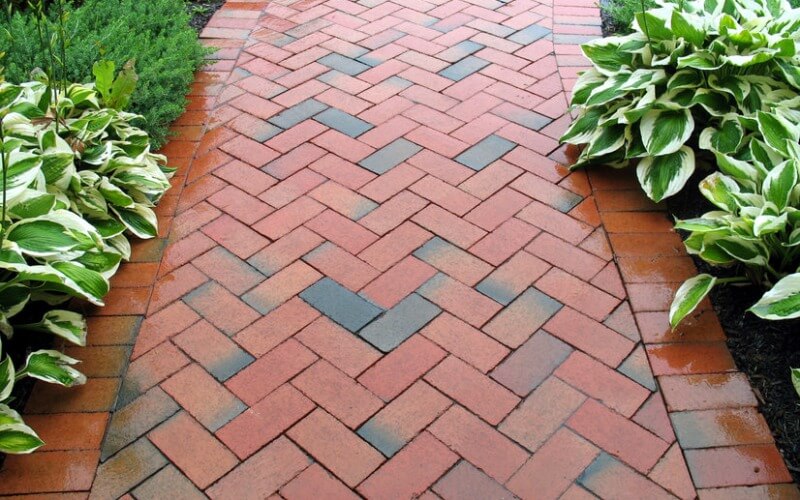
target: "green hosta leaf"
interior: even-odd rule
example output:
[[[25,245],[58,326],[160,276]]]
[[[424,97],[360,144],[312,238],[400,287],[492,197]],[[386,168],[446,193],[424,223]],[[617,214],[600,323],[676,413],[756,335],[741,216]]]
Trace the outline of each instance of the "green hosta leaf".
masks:
[[[694,93],[691,104],[694,105],[700,104],[710,115],[720,117],[725,115],[730,112],[731,107],[725,95],[719,92],[707,89],[699,89]]]
[[[5,153],[5,163],[7,170],[5,186],[3,183],[3,179],[0,175],[0,190],[5,189],[8,202],[10,203],[23,194],[40,173],[42,161],[40,156],[33,153],[17,150]]]
[[[0,425],[0,453],[15,454],[29,454],[45,444],[28,425],[22,424],[8,424],[6,425]]]
[[[138,80],[138,76],[135,71],[134,66],[134,61],[132,60],[125,63],[122,70],[118,74],[112,85],[108,99],[104,99],[104,104],[113,109],[121,110],[126,108],[135,89]]]
[[[30,354],[26,360],[26,364],[21,371],[28,376],[47,382],[69,387],[77,385],[81,385],[86,382],[86,378],[82,373],[71,367],[80,362],[55,350],[39,350]]]
[[[677,152],[688,140],[694,128],[694,120],[689,110],[651,110],[643,115],[640,126],[643,142],[649,154],[659,156]]]
[[[15,371],[13,363],[7,355],[0,363],[0,403],[7,400],[10,396],[15,382]],[[1,404],[0,408],[2,408]]]
[[[715,153],[718,167],[724,173],[741,181],[748,181],[754,186],[760,186],[766,177],[767,171],[754,162],[753,163],[740,160],[724,154],[719,153]]]
[[[765,140],[768,145],[786,156],[790,155],[786,143],[787,139],[797,143],[800,138],[800,131],[797,126],[790,123],[777,115],[763,112],[758,112],[757,117],[759,129]]]
[[[611,125],[596,130],[587,147],[585,153],[587,157],[594,158],[606,155],[619,149],[623,146],[625,137],[625,127],[621,125]]]
[[[736,261],[721,249],[715,242],[716,238],[704,238],[701,248],[697,255],[704,260],[712,264],[721,266],[730,265]],[[711,241],[704,241],[707,239]]]
[[[709,293],[716,283],[716,278],[707,274],[701,274],[685,281],[677,291],[670,308],[669,315],[670,326],[674,330],[686,316],[696,309],[699,304]]]
[[[605,110],[599,107],[584,109],[575,121],[574,121],[564,135],[560,139],[562,143],[583,144],[590,141],[596,130],[600,119],[604,114]]]
[[[642,159],[637,166],[637,176],[648,197],[657,202],[680,191],[691,176],[695,169],[695,162],[694,153],[690,148],[683,146],[676,152],[661,156],[649,156]]]
[[[792,368],[791,371],[791,380],[794,388],[797,394],[800,396],[800,369],[796,368]]]
[[[676,220],[675,227],[677,229],[694,232],[701,233],[715,232],[728,229],[728,225],[722,221],[708,217],[705,217],[709,214],[705,214],[703,217],[683,220]]]
[[[11,284],[4,286],[0,292],[0,312],[7,318],[11,318],[20,313],[27,304],[30,298],[30,290],[28,286],[21,284]]]
[[[122,223],[135,235],[140,238],[147,239],[156,237],[158,232],[157,227],[157,218],[152,210],[140,204],[136,204],[133,209],[128,209],[116,207],[111,208],[119,217]]]
[[[764,266],[768,262],[765,256],[769,253],[758,243],[751,241],[747,241],[739,238],[728,237],[717,240],[716,244],[724,251],[734,258],[743,263],[759,266]]]
[[[722,76],[716,73],[713,73],[708,76],[708,84],[715,90],[732,95],[738,104],[741,105],[744,101],[751,89],[750,83],[746,80],[737,77],[732,75]]]
[[[631,67],[633,60],[633,54],[620,50],[620,46],[622,41],[620,37],[608,37],[597,39],[581,45],[581,49],[585,56],[601,70],[604,70],[610,73],[615,73],[624,67]]]
[[[780,216],[770,215],[760,215],[755,218],[753,233],[756,237],[761,237],[765,235],[780,232],[786,227],[788,220],[788,214],[784,212]]]
[[[102,305],[102,298],[109,292],[109,285],[108,280],[99,273],[75,263],[59,261],[50,263],[51,267],[65,276],[87,295],[93,298],[96,304]]]
[[[26,329],[50,333],[63,338],[74,344],[82,346],[86,346],[87,325],[86,321],[82,315],[71,311],[61,310],[52,310],[46,312],[38,323],[23,325]]]
[[[776,59],[775,63],[780,69],[786,79],[787,82],[797,89],[800,89],[800,67],[796,64],[778,59]]]
[[[54,257],[73,250],[87,250],[98,246],[101,241],[100,236],[91,225],[78,216],[65,210],[58,210],[33,219],[26,219],[18,222],[9,227],[7,235],[8,240],[16,243],[23,252],[33,256],[42,257]]]
[[[655,9],[650,9],[644,12],[637,12],[635,19],[642,32],[646,33],[652,40],[671,40],[674,38],[672,30],[669,29],[668,22],[671,17],[672,8],[657,8]]]
[[[699,143],[700,148],[720,153],[731,154],[738,151],[744,138],[744,130],[737,119],[735,117],[731,119],[724,119],[719,128],[709,127],[700,132]]]
[[[682,13],[677,10],[672,10],[671,27],[675,36],[683,38],[690,43],[698,47],[703,47],[706,36],[702,18],[693,15],[688,13]]]
[[[631,74],[626,82],[622,85],[622,89],[627,91],[640,90],[662,83],[667,80],[666,73],[660,69],[656,70],[648,69],[637,69]]]
[[[586,106],[596,106],[605,104],[620,98],[629,93],[621,87],[627,82],[631,74],[630,72],[620,72],[611,76],[603,83],[593,89],[585,103]]]
[[[778,281],[771,289],[764,294],[758,302],[749,309],[754,314],[764,319],[774,320],[791,319],[800,317],[800,273],[795,273],[787,276]]]
[[[798,175],[796,161],[785,161],[772,169],[768,174],[763,184],[762,192],[767,200],[775,204],[779,210],[783,210],[788,204],[793,190],[798,183]]]
[[[609,78],[593,68],[592,68],[580,74],[572,90],[572,105],[580,105],[585,103],[593,90],[605,82]]]
[[[98,188],[99,191],[108,202],[114,205],[125,208],[129,208],[134,205],[134,201],[130,196],[117,186],[111,183],[107,178],[103,177],[100,182]]]
[[[689,69],[685,69],[676,72],[669,80],[667,84],[667,90],[692,89],[696,89],[704,84],[703,76],[700,72]]]
[[[722,67],[723,63],[717,61],[717,57],[712,53],[706,50],[700,50],[678,58],[677,63],[677,68],[690,68],[707,71],[711,71],[716,70]]]
[[[56,204],[56,196],[52,194],[31,189],[27,189],[15,200],[13,204],[9,204],[9,212],[11,216],[21,219],[32,218],[38,217],[46,214],[51,211],[55,210]]]
[[[765,49],[761,51],[744,55],[740,55],[722,56],[721,59],[724,63],[739,67],[748,67],[764,63],[772,59],[777,51]]]
[[[704,197],[718,207],[731,213],[735,213],[738,207],[738,203],[733,193],[739,192],[739,186],[733,179],[719,172],[715,172],[704,179],[699,183],[699,188]]]

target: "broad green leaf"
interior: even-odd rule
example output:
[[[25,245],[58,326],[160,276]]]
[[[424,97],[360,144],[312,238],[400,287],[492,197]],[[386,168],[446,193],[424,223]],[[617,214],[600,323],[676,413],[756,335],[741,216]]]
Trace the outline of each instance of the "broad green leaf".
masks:
[[[719,172],[715,172],[704,179],[699,183],[699,188],[704,197],[718,207],[731,213],[735,213],[738,207],[738,203],[733,193],[739,192],[739,186],[733,179]]]
[[[794,388],[799,397],[800,395],[800,369],[796,368],[792,368],[791,371],[791,380]]]
[[[651,110],[644,114],[641,120],[640,127],[643,142],[647,150],[651,155],[660,156],[677,152],[686,143],[694,129],[694,120],[689,110]]]
[[[800,273],[795,273],[787,276],[778,281],[771,289],[764,294],[758,302],[749,309],[754,314],[764,319],[774,320],[791,319],[800,317]]]
[[[715,152],[727,154],[732,154],[738,151],[744,138],[744,131],[738,120],[734,118],[732,119],[724,119],[719,128],[709,127],[702,131],[699,138],[699,148],[706,149]]]
[[[107,60],[102,60],[94,63],[92,70],[95,80],[95,86],[98,92],[100,93],[104,100],[109,100],[111,95],[111,88],[114,82],[115,64],[113,61]]]
[[[738,55],[722,56],[721,59],[724,63],[739,67],[748,67],[764,63],[772,59],[777,51],[771,50],[764,50],[744,55]]]
[[[677,63],[677,68],[692,68],[700,70],[709,71],[717,70],[723,66],[722,62],[717,61],[717,57],[712,53],[706,50],[700,50],[678,58]]]
[[[15,380],[15,369],[12,361],[7,355],[0,363],[0,403],[7,400],[10,396],[14,386]]]
[[[31,189],[27,189],[15,200],[13,204],[9,204],[8,210],[12,217],[22,219],[39,217],[46,214],[51,211],[55,210],[56,204],[56,196],[52,194]]]
[[[585,153],[588,158],[595,158],[609,154],[621,148],[624,143],[625,135],[625,127],[620,125],[611,125],[596,130],[587,147]]]
[[[768,174],[763,184],[762,192],[766,199],[776,205],[779,210],[786,208],[793,190],[798,183],[798,173],[797,166],[795,161],[785,161],[772,169]]]
[[[20,370],[28,376],[47,382],[69,387],[77,385],[83,385],[86,381],[86,377],[71,366],[81,362],[54,350],[39,350],[30,354],[27,358],[25,366]]]
[[[787,139],[797,143],[800,138],[800,131],[797,126],[790,123],[777,115],[763,112],[758,112],[757,117],[759,129],[767,144],[784,155],[788,156],[788,148],[786,144]]]
[[[574,120],[569,128],[560,139],[562,143],[583,144],[589,142],[597,128],[598,122],[605,112],[604,108],[598,107],[583,109],[577,120]]]
[[[727,225],[718,220],[710,218],[703,216],[705,217],[681,220],[676,220],[675,227],[677,229],[688,231],[701,233],[710,232],[714,232],[727,229]]]
[[[674,330],[686,316],[696,309],[699,304],[709,293],[716,283],[716,278],[707,274],[701,274],[685,281],[678,290],[670,307],[669,316],[670,325]]]
[[[126,108],[135,89],[138,80],[138,76],[135,71],[134,66],[134,60],[129,60],[123,67],[112,84],[109,98],[103,103],[112,109],[121,110]]]
[[[82,346],[86,346],[87,324],[83,316],[75,312],[63,310],[52,310],[46,312],[38,323],[24,325],[24,328],[32,330],[50,333],[63,338],[74,344]]]
[[[580,74],[572,90],[572,105],[580,105],[585,103],[593,90],[605,82],[609,78],[593,68],[592,68]]]
[[[673,40],[673,33],[668,27],[668,21],[670,20],[672,8],[657,8],[642,12],[637,12],[635,16],[637,24],[648,37],[657,40]]]
[[[77,287],[90,297],[94,299],[95,303],[102,305],[102,298],[109,292],[109,282],[100,273],[86,268],[75,263],[59,261],[57,262],[51,262],[50,266],[73,282]]]
[[[725,237],[716,241],[716,244],[724,251],[742,263],[758,266],[765,266],[767,262],[765,255],[769,254],[761,245],[751,241],[747,241],[739,238]]]
[[[724,173],[740,181],[749,181],[752,185],[756,185],[760,186],[767,175],[767,171],[754,162],[746,162],[721,153],[715,153],[718,167]]]
[[[131,209],[116,207],[111,208],[119,217],[122,223],[135,235],[140,238],[147,239],[156,237],[158,233],[157,224],[157,218],[152,210],[140,204],[137,204]]]
[[[623,71],[609,77],[605,82],[593,89],[585,103],[586,106],[596,106],[609,103],[629,93],[621,87],[629,79],[631,72]]]
[[[598,69],[611,73],[616,73],[623,67],[627,67],[631,66],[633,59],[633,54],[620,50],[622,41],[620,37],[607,37],[605,38],[599,38],[587,43],[581,45],[581,49],[584,54]]]
[[[639,161],[637,168],[637,176],[648,197],[657,202],[675,194],[680,191],[691,176],[695,169],[695,162],[694,153],[691,148],[684,146],[677,151],[663,156],[648,156]]]
[[[44,443],[29,426],[20,423],[14,424],[0,425],[0,453],[15,454],[27,454],[32,452],[44,445]]]
[[[768,234],[776,233],[782,231],[786,227],[788,220],[788,214],[784,212],[780,216],[770,215],[760,215],[755,218],[753,228],[753,234],[757,237],[762,237]]]
[[[672,11],[671,26],[673,32],[675,36],[683,38],[694,46],[701,47],[704,45],[705,37],[706,36],[702,19],[688,13],[680,13],[677,9]]]
[[[32,153],[18,149],[5,153],[5,155],[0,155],[0,159],[7,169],[6,181],[3,185],[3,179],[0,175],[0,190],[5,190],[8,203],[12,202],[18,197],[22,195],[40,173],[42,161],[40,156]]]
[[[800,89],[800,66],[787,61],[776,59],[775,63],[780,69],[786,79],[787,82],[797,89]]]
[[[704,84],[703,77],[700,72],[689,69],[685,69],[676,72],[669,80],[667,84],[667,90],[690,89],[696,89]]]
[[[11,318],[20,313],[28,303],[30,298],[30,290],[28,286],[20,283],[5,285],[0,292],[0,312],[7,318]]]

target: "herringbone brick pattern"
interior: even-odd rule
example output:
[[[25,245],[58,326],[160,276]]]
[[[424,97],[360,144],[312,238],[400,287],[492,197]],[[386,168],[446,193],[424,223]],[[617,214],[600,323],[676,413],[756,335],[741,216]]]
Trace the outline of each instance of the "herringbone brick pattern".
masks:
[[[175,128],[181,135],[165,151],[182,170],[160,211],[166,215],[162,240],[138,245],[105,315],[145,314],[103,444],[96,477],[70,477],[73,490],[91,490],[92,497],[179,498],[413,498],[656,498],[695,498],[695,489],[652,372],[586,173],[565,170],[566,157],[556,141],[568,123],[568,92],[585,63],[576,44],[601,34],[595,0],[281,0],[228,2],[203,33],[218,50],[213,65],[199,76],[188,111]],[[727,380],[730,398],[752,397],[742,380]],[[788,481],[777,467],[766,481],[761,474],[748,483]],[[157,280],[151,297],[137,287],[136,278]],[[88,411],[76,402],[66,411]]]

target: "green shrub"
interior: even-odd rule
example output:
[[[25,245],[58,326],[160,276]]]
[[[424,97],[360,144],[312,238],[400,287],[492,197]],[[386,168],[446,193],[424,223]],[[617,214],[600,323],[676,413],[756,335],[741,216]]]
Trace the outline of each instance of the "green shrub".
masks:
[[[631,26],[637,12],[641,12],[643,7],[642,0],[607,0],[600,4],[608,24],[607,28],[614,33],[626,34],[632,31]],[[654,0],[644,0],[644,9],[650,9],[656,6]]]
[[[8,405],[15,382],[26,376],[66,386],[82,384],[86,378],[72,366],[78,361],[51,349],[32,352],[19,370],[2,350],[2,338],[39,332],[51,333],[77,345],[86,345],[86,322],[79,313],[52,308],[74,298],[102,306],[111,278],[122,261],[131,257],[127,233],[148,239],[157,235],[156,217],[152,209],[169,186],[172,169],[165,167],[166,157],[152,153],[147,133],[131,125],[139,116],[119,110],[128,100],[137,80],[131,67],[126,67],[115,80],[113,62],[95,63],[96,83],[49,86],[47,80],[13,84],[0,81],[0,185],[2,189],[0,225],[0,453],[29,453],[44,444]]]
[[[69,10],[65,29],[69,43],[66,50],[67,80],[79,82],[90,82],[92,64],[101,59],[113,61],[119,67],[133,59],[140,79],[132,99],[130,111],[145,116],[143,127],[156,147],[163,145],[167,138],[169,126],[185,109],[185,96],[206,51],[198,42],[196,33],[189,25],[189,17],[183,0],[85,0],[81,6]],[[34,18],[30,11],[17,12],[6,22],[7,36],[0,36],[0,52],[7,52],[3,64],[6,68],[5,78],[13,83],[29,80],[31,69],[47,66],[46,52],[40,45]]]
[[[737,153],[746,135],[759,129],[754,117],[760,112],[774,112],[783,121],[799,123],[798,113],[780,104],[797,97],[800,84],[797,32],[800,27],[800,10],[792,9],[785,0],[659,0],[659,8],[636,14],[633,34],[596,40],[581,47],[595,66],[581,75],[573,90],[573,104],[578,108],[578,117],[563,137],[562,141],[586,146],[574,168],[592,164],[603,164],[622,167],[638,160],[637,176],[650,199],[659,201],[681,190],[695,169],[695,150],[687,144],[709,150],[711,146],[725,153]]]

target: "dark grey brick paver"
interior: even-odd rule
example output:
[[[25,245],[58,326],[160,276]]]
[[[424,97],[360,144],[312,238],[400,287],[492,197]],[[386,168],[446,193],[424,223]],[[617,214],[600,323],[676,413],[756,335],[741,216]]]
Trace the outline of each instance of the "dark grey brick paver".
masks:
[[[512,142],[495,135],[490,135],[472,147],[461,153],[455,160],[475,170],[480,170],[492,163],[513,149],[517,145]]]
[[[360,331],[359,335],[383,352],[388,352],[394,349],[409,337],[418,331],[439,314],[441,310],[435,305],[416,294],[411,294],[387,312],[381,317]]]
[[[323,278],[301,293],[300,297],[329,318],[351,331],[355,332],[362,328],[381,313],[382,309],[376,306],[329,278]]]

